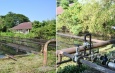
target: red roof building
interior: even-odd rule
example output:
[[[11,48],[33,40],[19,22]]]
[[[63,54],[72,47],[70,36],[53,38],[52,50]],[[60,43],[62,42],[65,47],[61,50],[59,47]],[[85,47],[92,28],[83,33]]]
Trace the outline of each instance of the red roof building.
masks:
[[[29,33],[29,32],[32,28],[32,23],[30,22],[26,22],[19,24],[16,26],[12,27],[14,28],[10,28],[17,33],[25,33],[25,34]]]
[[[64,9],[60,6],[56,8],[56,15],[62,14],[64,10],[62,10]]]
[[[56,15],[59,15],[63,13],[64,11],[64,9],[60,6],[56,8]],[[69,4],[70,8],[74,3],[71,3],[73,4]]]

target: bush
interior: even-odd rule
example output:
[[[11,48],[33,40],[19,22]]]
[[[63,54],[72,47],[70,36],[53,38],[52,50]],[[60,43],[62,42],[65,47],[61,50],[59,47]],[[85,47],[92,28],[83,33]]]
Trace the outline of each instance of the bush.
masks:
[[[67,66],[66,66],[63,68],[60,67],[57,72],[58,73],[80,73],[87,69],[87,67],[83,65],[84,66],[79,67],[74,65],[69,65]]]

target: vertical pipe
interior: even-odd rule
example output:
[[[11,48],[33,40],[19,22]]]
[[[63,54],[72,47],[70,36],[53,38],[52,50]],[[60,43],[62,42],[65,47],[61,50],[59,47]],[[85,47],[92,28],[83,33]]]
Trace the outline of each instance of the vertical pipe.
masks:
[[[60,54],[58,54],[58,62],[61,62],[62,60],[62,55]]]
[[[43,52],[44,56],[43,61],[43,65],[46,66],[47,64],[47,52],[48,44],[52,42],[56,42],[56,40],[54,39],[50,39],[52,40],[47,41],[44,46]]]

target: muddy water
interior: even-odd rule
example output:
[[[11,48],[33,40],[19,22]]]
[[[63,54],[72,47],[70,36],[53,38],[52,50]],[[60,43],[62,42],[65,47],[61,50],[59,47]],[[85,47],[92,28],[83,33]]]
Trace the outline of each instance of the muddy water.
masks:
[[[0,55],[0,58],[4,58],[6,56],[4,55]]]
[[[4,53],[1,49],[0,52],[0,58],[4,58],[6,56],[2,53]]]

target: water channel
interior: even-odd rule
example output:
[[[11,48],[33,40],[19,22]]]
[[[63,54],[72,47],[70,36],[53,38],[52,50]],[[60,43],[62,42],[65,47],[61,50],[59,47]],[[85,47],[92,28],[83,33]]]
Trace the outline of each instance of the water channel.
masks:
[[[6,57],[6,53],[8,55],[15,55],[26,54],[26,53],[21,51],[17,52],[16,51],[16,50],[12,48],[14,47],[5,46],[7,45],[1,45],[0,43],[0,58],[2,58]]]

